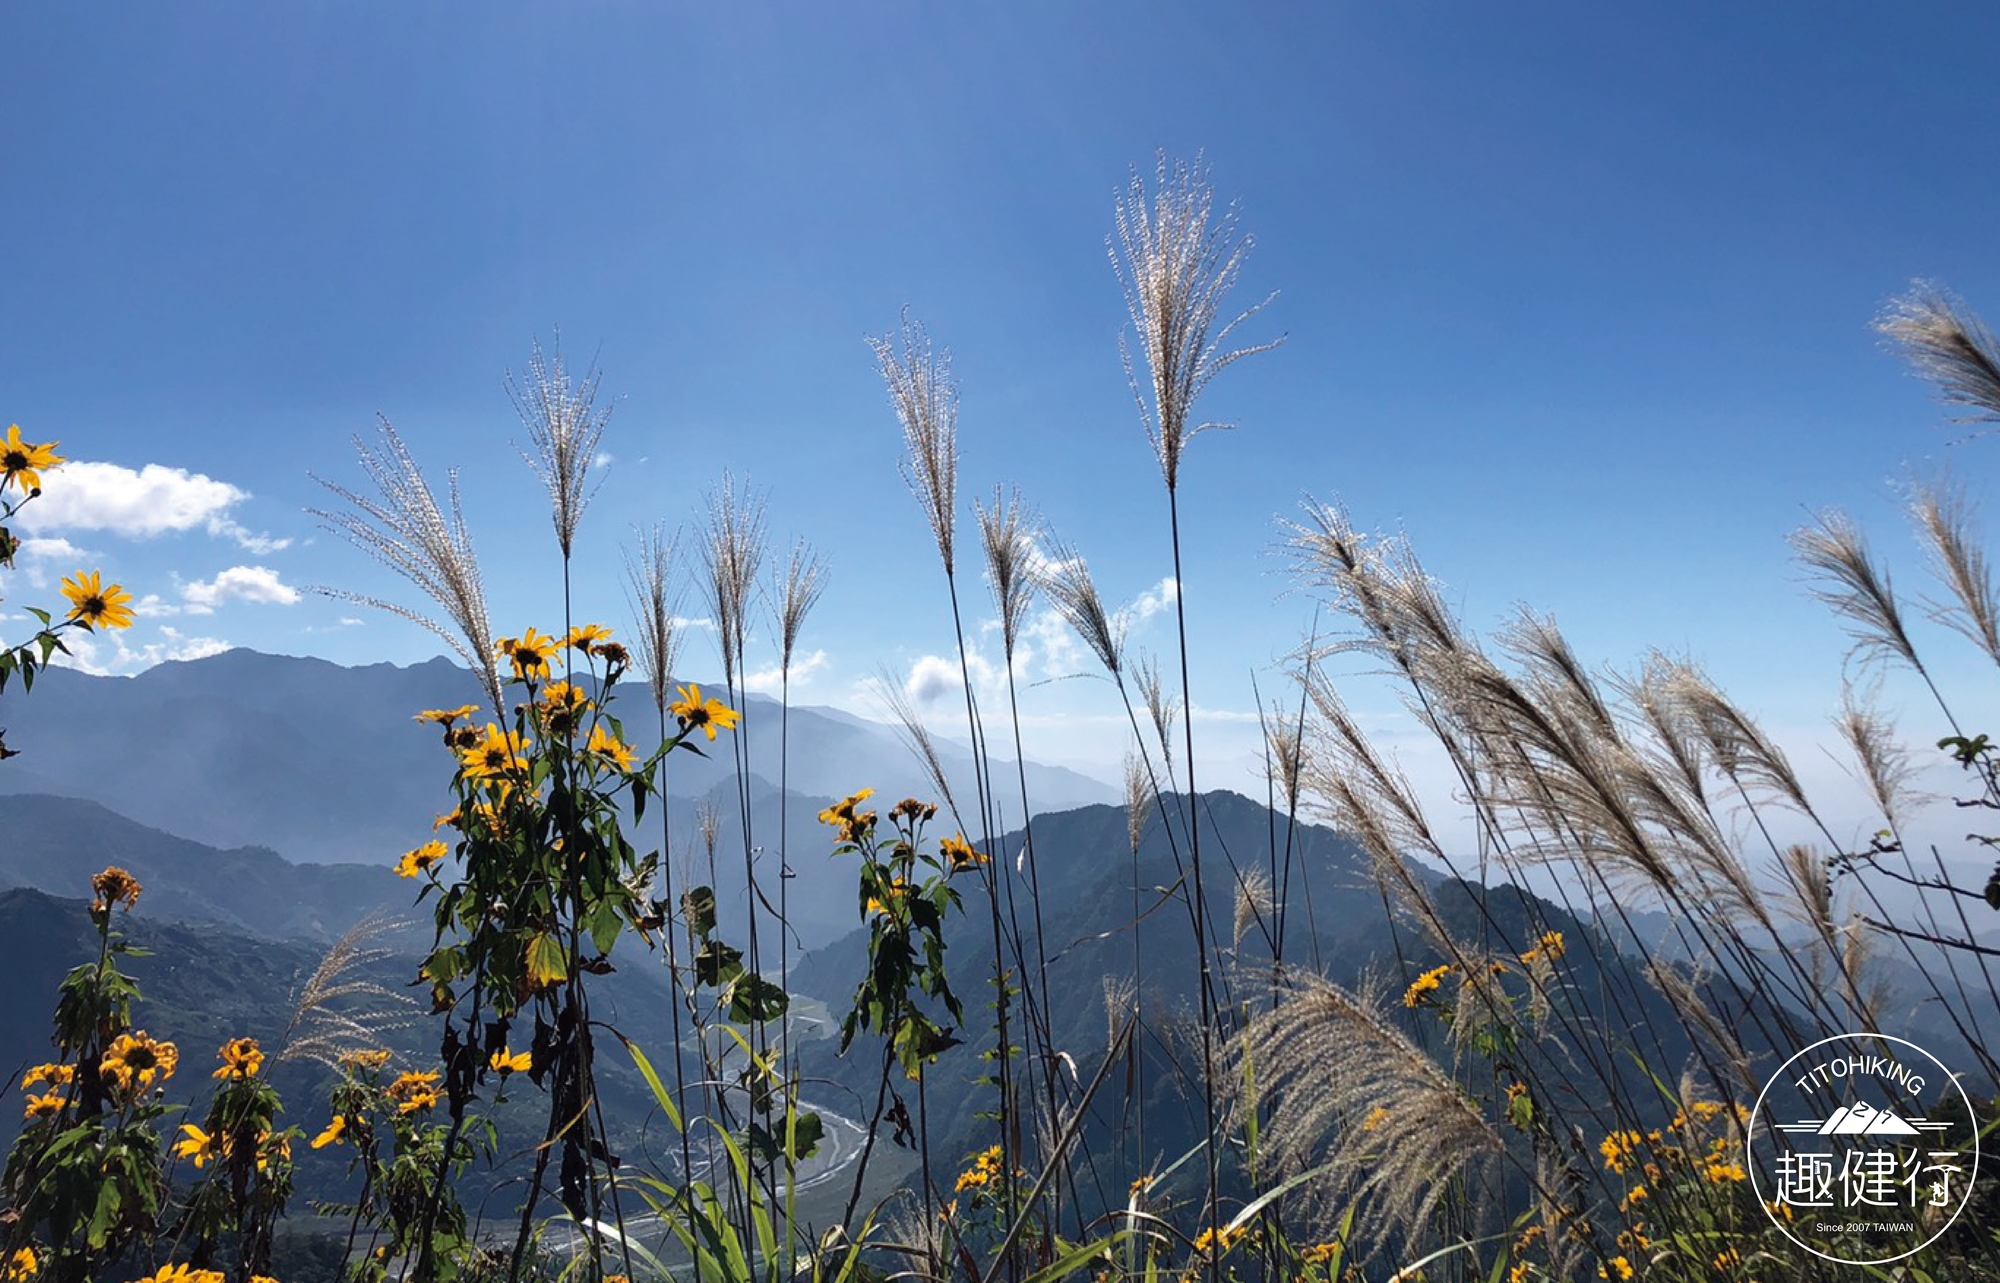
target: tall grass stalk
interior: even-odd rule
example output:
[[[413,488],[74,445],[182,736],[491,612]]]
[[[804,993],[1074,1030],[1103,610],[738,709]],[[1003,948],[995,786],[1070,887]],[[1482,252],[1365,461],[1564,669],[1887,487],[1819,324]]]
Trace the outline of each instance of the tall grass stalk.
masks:
[[[1252,242],[1236,231],[1233,207],[1211,223],[1212,194],[1200,162],[1169,164],[1162,153],[1152,193],[1136,173],[1116,209],[1116,242],[1108,251],[1124,288],[1129,315],[1147,372],[1143,384],[1122,334],[1121,347],[1131,388],[1167,488],[1183,706],[1192,712],[1178,493],[1181,456],[1190,437],[1215,425],[1193,418],[1194,403],[1211,379],[1236,361],[1277,343],[1228,348],[1233,330],[1269,302],[1268,298],[1217,327],[1222,301],[1235,283]],[[1204,1076],[1214,1067],[1215,996],[1207,931],[1206,890],[1202,867],[1191,715],[1184,721],[1190,858],[1195,921]],[[1205,1225],[1217,1225],[1220,1154],[1215,1136],[1218,1116],[1214,1083],[1204,1082],[1203,1095],[1208,1132]],[[1219,1257],[1211,1257],[1209,1274],[1218,1278]]]

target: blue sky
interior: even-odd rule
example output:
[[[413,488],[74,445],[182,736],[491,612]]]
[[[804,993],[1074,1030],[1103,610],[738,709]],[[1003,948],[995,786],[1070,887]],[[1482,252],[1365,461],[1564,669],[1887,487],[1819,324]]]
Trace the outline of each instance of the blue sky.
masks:
[[[1254,673],[1267,692],[1312,614],[1272,547],[1303,496],[1342,500],[1363,528],[1404,531],[1476,626],[1523,602],[1554,614],[1592,662],[1631,663],[1650,645],[1691,653],[1786,733],[1807,735],[1837,699],[1843,642],[1789,565],[1783,535],[1823,505],[1851,507],[1900,558],[1906,543],[1889,486],[1905,469],[1950,459],[1979,491],[2000,443],[1947,447],[1957,430],[1868,328],[1885,300],[1925,276],[1998,315],[1995,14],[1977,6],[1119,3],[651,5],[9,6],[0,11],[0,420],[101,469],[74,475],[92,499],[38,525],[7,605],[53,600],[56,576],[92,564],[151,602],[139,626],[89,657],[112,672],[228,644],[356,662],[413,662],[441,649],[419,629],[310,591],[317,584],[420,602],[303,511],[330,498],[311,478],[360,483],[350,439],[386,415],[437,478],[456,467],[501,631],[560,621],[556,545],[502,380],[559,328],[566,356],[603,368],[609,461],[578,541],[582,613],[624,623],[619,557],[636,524],[693,522],[726,468],[767,496],[775,546],[805,535],[831,564],[831,588],[807,625],[801,700],[867,710],[861,687],[884,667],[904,680],[951,647],[943,584],[924,519],[897,476],[901,440],[864,338],[891,331],[905,305],[953,355],[961,390],[961,494],[1013,484],[1090,563],[1113,604],[1141,603],[1169,573],[1164,493],[1118,362],[1124,304],[1105,252],[1116,198],[1135,167],[1198,153],[1256,241],[1238,297],[1278,296],[1242,335],[1286,344],[1224,373],[1202,408],[1241,427],[1193,442],[1181,483],[1195,698],[1211,780],[1245,779]],[[1116,777],[1121,717],[1100,682],[1044,679],[1090,669],[1050,631],[1029,671],[1030,754]],[[1392,693],[1363,680],[1349,697],[1394,732]],[[1170,614],[1136,622],[1134,643],[1166,652]],[[695,634],[684,669],[713,674],[711,642]]]

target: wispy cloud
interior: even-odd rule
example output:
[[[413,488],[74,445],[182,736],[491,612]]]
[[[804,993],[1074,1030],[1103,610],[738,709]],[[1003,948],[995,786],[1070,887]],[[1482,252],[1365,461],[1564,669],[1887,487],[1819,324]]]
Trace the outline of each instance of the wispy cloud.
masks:
[[[73,461],[60,468],[60,485],[52,484],[37,502],[24,508],[19,517],[23,527],[34,530],[102,530],[137,538],[200,529],[216,537],[229,539],[260,556],[282,549],[291,542],[247,530],[230,515],[230,509],[250,497],[248,492],[230,483],[179,468],[150,463],[137,470],[110,463]]]

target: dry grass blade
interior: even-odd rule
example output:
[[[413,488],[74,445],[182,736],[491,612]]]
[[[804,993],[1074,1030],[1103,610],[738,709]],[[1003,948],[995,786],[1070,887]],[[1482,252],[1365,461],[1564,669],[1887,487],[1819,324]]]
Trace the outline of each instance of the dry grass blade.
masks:
[[[1932,606],[1930,617],[1968,638],[1996,663],[2000,663],[2000,610],[1981,541],[1973,527],[1971,506],[1963,487],[1945,480],[1916,486],[1909,507],[1927,547],[1933,573],[1951,591],[1952,603]]]
[[[869,339],[903,431],[910,458],[903,463],[904,478],[923,505],[948,576],[954,572],[957,390],[950,373],[950,351],[936,351],[923,327],[912,322],[904,311],[898,343],[888,337]]]
[[[1122,674],[1123,629],[1106,610],[1084,560],[1050,533],[1043,538],[1051,551],[1037,571],[1038,584],[1052,605],[1115,678]]]
[[[1151,196],[1137,171],[1116,207],[1116,239],[1107,249],[1125,292],[1129,314],[1148,373],[1148,385],[1141,385],[1129,347],[1121,334],[1120,346],[1129,381],[1169,491],[1176,489],[1180,457],[1190,436],[1221,424],[1191,424],[1192,406],[1208,382],[1223,369],[1243,357],[1277,346],[1282,340],[1233,349],[1225,347],[1234,328],[1266,306],[1273,294],[1216,329],[1221,303],[1237,279],[1253,241],[1238,233],[1234,207],[1212,220],[1213,197],[1200,161],[1169,163],[1161,153]]]
[[[991,510],[975,500],[975,510],[981,532],[991,586],[1002,627],[1004,652],[1011,665],[1020,624],[1033,598],[1034,580],[1032,570],[1035,560],[1034,543],[1018,491],[1006,497],[996,488]]]
[[[552,505],[552,519],[564,559],[570,556],[576,528],[590,497],[583,488],[611,413],[594,405],[602,376],[593,366],[579,379],[571,377],[564,364],[559,343],[547,353],[536,340],[524,384],[510,372],[506,380],[507,392],[530,437],[534,453],[522,452],[549,492]]]
[[[660,525],[641,531],[637,554],[628,554],[626,562],[628,590],[636,619],[640,661],[653,701],[664,716],[670,700],[672,680],[683,638],[677,619],[677,593],[673,585],[679,535],[669,535]]]
[[[1268,1117],[1263,1133],[1274,1161],[1293,1171],[1323,1165],[1326,1172],[1310,1186],[1328,1207],[1359,1199],[1369,1237],[1422,1232],[1446,1192],[1474,1181],[1504,1150],[1504,1143],[1477,1106],[1443,1068],[1396,1027],[1378,994],[1352,992],[1315,976],[1293,975],[1284,987],[1283,1001],[1253,1019],[1231,1042],[1229,1052],[1237,1068],[1250,1061]]]
[[[1892,301],[1876,321],[1876,328],[1911,362],[1918,372],[1936,385],[1945,401],[1971,410],[1961,421],[2000,420],[2000,347],[1980,319],[1956,299],[1930,282],[1916,281],[1908,293]]]
[[[1853,653],[1865,660],[1897,657],[1923,673],[1886,571],[1875,563],[1858,528],[1847,514],[1836,510],[1821,514],[1816,523],[1793,532],[1789,540],[1798,558],[1818,581],[1813,593],[1842,619],[1855,642]]]
[[[390,956],[391,950],[370,944],[400,925],[378,913],[362,919],[336,940],[297,993],[292,1014],[276,1059],[280,1061],[314,1061],[337,1070],[343,1057],[380,1048],[384,1032],[413,1024],[414,1000],[358,974],[368,966]]]
[[[505,713],[478,561],[462,516],[455,471],[449,475],[449,518],[440,506],[420,469],[388,420],[380,422],[380,447],[372,448],[359,437],[354,439],[361,466],[380,494],[379,500],[366,497],[339,485],[314,477],[353,510],[342,512],[308,509],[328,529],[338,533],[384,566],[408,579],[441,608],[451,627],[410,608],[365,595],[330,589],[319,591],[387,611],[430,630],[446,642],[478,677],[496,715]]]

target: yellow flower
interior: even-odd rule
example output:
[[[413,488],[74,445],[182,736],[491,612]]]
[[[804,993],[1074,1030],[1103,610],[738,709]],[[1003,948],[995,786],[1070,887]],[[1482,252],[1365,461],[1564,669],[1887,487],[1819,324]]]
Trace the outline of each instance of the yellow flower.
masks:
[[[860,843],[877,818],[874,812],[861,812],[857,810],[860,803],[873,794],[873,788],[865,788],[818,814],[819,822],[841,829],[841,841],[848,843]]]
[[[1530,1266],[1527,1262],[1517,1262],[1509,1271],[1507,1278],[1507,1283],[1527,1283]]]
[[[255,1039],[247,1037],[239,1037],[229,1041],[219,1049],[218,1056],[223,1066],[212,1073],[212,1077],[217,1079],[244,1080],[255,1077],[260,1070],[265,1057]]]
[[[1711,1160],[1705,1166],[1705,1177],[1711,1184],[1722,1184],[1726,1182],[1742,1182],[1747,1180],[1747,1173],[1740,1163]]]
[[[394,868],[399,877],[412,878],[420,876],[434,864],[444,859],[449,852],[443,841],[434,839],[421,846],[405,853]]]
[[[504,732],[490,723],[474,745],[460,754],[463,773],[473,779],[503,779],[508,776],[525,772],[526,747],[519,734],[511,731]]]
[[[970,869],[988,863],[988,857],[983,853],[978,851],[961,835],[940,840],[940,853],[948,857],[951,867],[954,872]]]
[[[174,1145],[174,1154],[179,1157],[192,1159],[196,1169],[202,1168],[209,1160],[226,1157],[226,1138],[220,1134],[212,1135],[194,1124],[181,1124],[184,1138]]]
[[[73,1082],[75,1070],[73,1066],[66,1064],[43,1064],[29,1068],[23,1075],[19,1085],[24,1090],[44,1082],[57,1086],[65,1086]]]
[[[956,1183],[955,1192],[984,1188],[1001,1174],[1001,1153],[999,1145],[990,1147],[975,1157],[970,1167],[960,1175]]]
[[[311,1148],[316,1150],[331,1144],[338,1144],[342,1142],[346,1129],[345,1115],[335,1115],[330,1123],[311,1143]]]
[[[1741,1263],[1741,1258],[1739,1250],[1732,1247],[1719,1252],[1713,1259],[1712,1264],[1714,1269],[1721,1272]]]
[[[600,723],[592,726],[585,748],[608,758],[621,770],[629,770],[636,759],[635,753]]]
[[[871,913],[888,913],[891,905],[900,901],[910,890],[909,885],[903,878],[892,878],[885,892],[887,896],[887,903],[882,899],[873,896],[866,901],[865,911]]]
[[[96,897],[95,912],[104,912],[121,903],[128,908],[135,906],[142,890],[140,882],[122,867],[109,866],[91,878],[92,889]]]
[[[14,482],[25,493],[41,489],[40,471],[58,466],[64,460],[53,452],[58,442],[39,444],[23,442],[18,425],[10,425],[4,440],[0,440],[0,489],[8,482]]]
[[[551,655],[559,647],[555,639],[538,634],[533,628],[528,628],[520,639],[501,639],[495,642],[495,651],[512,662],[515,680],[521,680],[534,676],[544,676],[548,673]]]
[[[684,732],[699,728],[704,730],[710,743],[715,740],[717,729],[732,729],[742,716],[715,699],[704,699],[698,684],[676,687],[681,698],[669,704],[669,710],[681,724]]]
[[[1611,1132],[1600,1144],[1600,1152],[1604,1158],[1606,1167],[1614,1173],[1623,1173],[1628,1162],[1636,1152],[1641,1139],[1640,1133],[1630,1129]]]
[[[1389,1111],[1381,1106],[1375,1106],[1363,1120],[1362,1127],[1363,1131],[1373,1131],[1389,1117]]]
[[[565,680],[551,682],[544,688],[541,704],[550,732],[566,736],[572,732],[584,714],[593,706],[581,688]]]
[[[1641,1183],[1633,1185],[1623,1198],[1620,1205],[1620,1210],[1628,1210],[1633,1206],[1649,1197],[1649,1192],[1645,1184]]]
[[[1551,962],[1559,960],[1564,956],[1566,950],[1563,935],[1560,931],[1551,930],[1541,934],[1537,939],[1536,945],[1520,956],[1522,963],[1532,963],[1545,956]]]
[[[516,1072],[525,1072],[530,1069],[532,1062],[532,1051],[510,1053],[504,1046],[490,1055],[489,1064],[492,1069],[504,1075]]]
[[[1301,1260],[1307,1264],[1325,1264],[1334,1259],[1342,1250],[1342,1244],[1338,1242],[1325,1242],[1310,1246],[1301,1253]]]
[[[1195,1250],[1204,1255],[1209,1255],[1218,1249],[1225,1254],[1248,1232],[1246,1227],[1225,1227],[1204,1230],[1195,1240]]]
[[[598,643],[609,639],[612,635],[612,629],[599,624],[592,623],[574,626],[564,640],[564,645],[574,648],[586,654],[594,653]]]
[[[1609,1264],[1615,1278],[1619,1280],[1631,1280],[1634,1276],[1634,1270],[1626,1256],[1620,1255],[1612,1258]]]
[[[1450,964],[1445,964],[1424,973],[1407,988],[1404,998],[1406,1007],[1415,1008],[1424,1000],[1425,995],[1440,988],[1443,977],[1453,969]]]
[[[98,571],[79,571],[75,576],[63,579],[61,591],[71,603],[69,618],[94,628],[99,626],[120,629],[131,626],[134,616],[130,608],[131,596],[117,584],[103,585]]]
[[[432,722],[447,728],[459,721],[470,717],[477,711],[479,706],[474,704],[467,704],[454,709],[435,709],[425,710],[416,715],[413,720]]]
[[[45,1093],[28,1097],[24,1111],[24,1119],[29,1121],[54,1117],[62,1110],[64,1099],[61,1093]]]
[[[178,1065],[178,1051],[174,1043],[152,1039],[142,1030],[119,1035],[105,1052],[100,1064],[100,1074],[107,1082],[133,1094],[173,1075]]]
[[[134,1281],[134,1283],[225,1283],[226,1276],[222,1271],[198,1269],[186,1264],[161,1266],[155,1273]]]
[[[433,1107],[440,1101],[436,1085],[440,1076],[436,1071],[404,1073],[390,1085],[387,1091],[392,1100],[397,1102],[399,1113],[406,1114]]]
[[[378,1071],[388,1063],[391,1053],[386,1050],[368,1050],[351,1053],[341,1058],[341,1066],[351,1070]]]
[[[39,1260],[31,1247],[24,1246],[17,1249],[9,1256],[4,1270],[0,1270],[0,1281],[7,1283],[24,1283],[35,1276],[39,1269]]]

